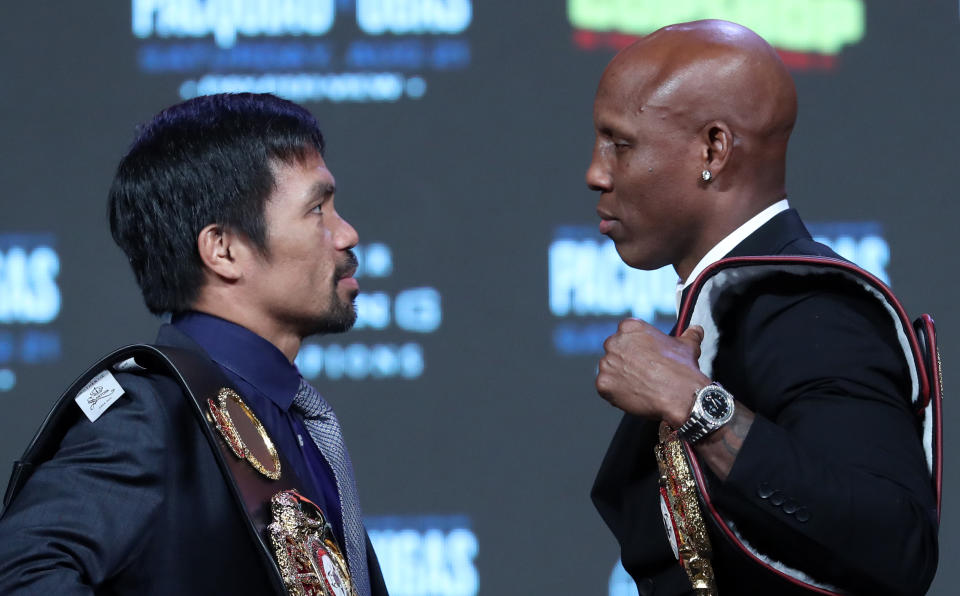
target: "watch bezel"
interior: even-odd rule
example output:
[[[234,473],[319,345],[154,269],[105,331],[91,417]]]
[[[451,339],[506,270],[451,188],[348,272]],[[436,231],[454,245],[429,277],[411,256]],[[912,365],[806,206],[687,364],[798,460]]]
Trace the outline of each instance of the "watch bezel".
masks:
[[[733,409],[733,402],[732,397],[727,391],[717,384],[712,384],[705,387],[698,392],[696,398],[696,404],[699,408],[701,414],[709,419],[711,423],[723,424],[728,421],[732,417]],[[725,403],[726,407],[726,412],[722,415],[718,417],[710,413],[705,405],[705,401],[712,396],[720,396]]]
[[[679,434],[692,443],[697,441],[716,431],[731,420],[735,411],[735,402],[732,395],[718,383],[713,382],[696,391],[694,403],[689,417],[678,430]],[[727,413],[719,418],[710,414],[705,410],[703,401],[710,395],[720,396],[728,405]]]

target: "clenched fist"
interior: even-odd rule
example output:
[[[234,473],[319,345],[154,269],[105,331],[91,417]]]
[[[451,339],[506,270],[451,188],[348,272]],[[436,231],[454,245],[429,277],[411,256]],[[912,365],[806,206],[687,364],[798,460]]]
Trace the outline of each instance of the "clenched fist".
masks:
[[[678,428],[687,419],[693,404],[695,392],[712,381],[699,370],[697,362],[704,330],[698,326],[689,327],[679,338],[666,335],[648,323],[635,319],[625,319],[618,325],[618,331],[604,342],[605,354],[599,362],[596,387],[599,394],[617,408],[641,417],[664,421],[674,428]]]

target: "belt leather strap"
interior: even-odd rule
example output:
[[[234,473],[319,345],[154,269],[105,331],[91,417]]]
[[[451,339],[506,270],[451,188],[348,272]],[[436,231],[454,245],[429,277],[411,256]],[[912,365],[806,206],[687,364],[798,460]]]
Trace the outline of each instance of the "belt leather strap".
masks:
[[[97,374],[131,358],[148,373],[163,375],[175,380],[188,398],[202,433],[210,444],[211,452],[222,472],[229,491],[243,514],[243,522],[264,565],[276,594],[286,596],[287,591],[264,530],[271,521],[270,500],[278,492],[297,488],[302,485],[293,469],[279,452],[281,475],[278,480],[271,480],[255,471],[248,462],[235,456],[217,433],[212,420],[208,415],[207,399],[215,399],[221,388],[233,388],[219,367],[205,355],[175,347],[138,344],[121,348],[102,358],[77,379],[59,398],[22,456],[16,463],[3,500],[4,509],[14,499],[37,466],[53,457],[63,436],[81,413],[73,402],[77,393]],[[242,436],[248,443],[254,439]]]

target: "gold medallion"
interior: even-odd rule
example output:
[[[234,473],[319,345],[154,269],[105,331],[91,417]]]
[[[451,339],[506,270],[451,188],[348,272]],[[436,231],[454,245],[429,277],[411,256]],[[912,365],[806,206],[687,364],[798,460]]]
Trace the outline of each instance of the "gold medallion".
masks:
[[[212,399],[208,399],[208,406],[211,420],[224,439],[229,448],[236,456],[249,462],[254,469],[271,480],[280,479],[281,467],[279,456],[274,444],[260,421],[234,390],[227,388],[221,388],[218,393],[216,402]],[[271,467],[267,468],[260,459],[270,460]],[[238,415],[235,420],[234,415]]]
[[[675,554],[686,572],[696,594],[706,596],[715,596],[717,592],[711,563],[712,549],[706,525],[702,516],[698,500],[697,487],[689,464],[686,459],[682,442],[675,431],[661,422],[660,431],[660,440],[656,447],[656,457],[660,473],[659,478],[665,514],[666,530]]]
[[[336,542],[331,528],[319,507],[293,490],[278,492],[271,500],[272,522],[267,529],[274,554],[289,594],[293,596],[357,596],[346,561]]]

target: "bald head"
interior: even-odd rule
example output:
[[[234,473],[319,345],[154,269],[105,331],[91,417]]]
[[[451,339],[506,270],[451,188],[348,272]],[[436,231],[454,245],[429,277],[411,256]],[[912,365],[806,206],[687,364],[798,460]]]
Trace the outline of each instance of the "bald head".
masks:
[[[694,131],[712,121],[719,121],[729,125],[739,154],[730,165],[734,169],[756,175],[754,164],[765,171],[772,165],[785,160],[786,144],[796,118],[797,104],[795,88],[791,77],[774,49],[753,31],[733,23],[715,19],[667,26],[644,37],[618,54],[607,67],[598,93],[624,93],[637,111],[649,112],[651,116],[670,120],[680,128]],[[758,183],[774,181],[753,180]]]
[[[651,109],[659,109],[676,118],[702,123],[714,119],[724,119],[744,133],[760,137],[789,135],[796,117],[796,93],[792,79],[773,48],[759,36],[745,27],[724,21],[709,20],[668,26],[643,38],[617,55],[608,67],[608,74],[619,77],[623,84],[632,87],[637,101]]]
[[[652,33],[620,52],[603,72],[594,104],[595,145],[586,183],[602,193],[597,210],[602,220],[601,231],[613,238],[622,257],[630,265],[644,269],[673,264],[682,277],[717,242],[767,206],[785,197],[786,145],[796,118],[797,104],[794,83],[774,49],[752,31],[734,23],[710,20],[669,26]]]

